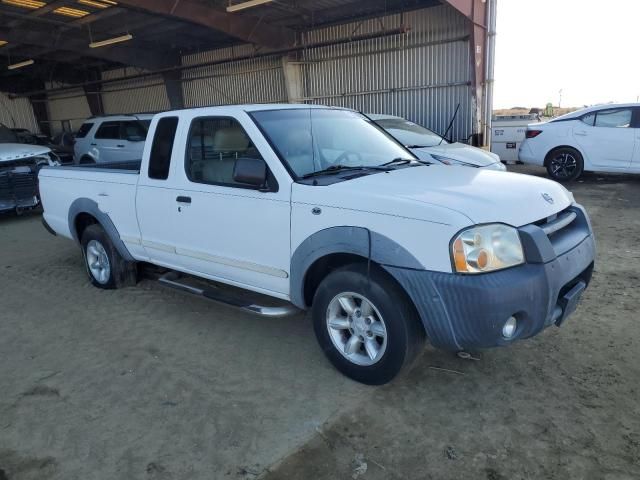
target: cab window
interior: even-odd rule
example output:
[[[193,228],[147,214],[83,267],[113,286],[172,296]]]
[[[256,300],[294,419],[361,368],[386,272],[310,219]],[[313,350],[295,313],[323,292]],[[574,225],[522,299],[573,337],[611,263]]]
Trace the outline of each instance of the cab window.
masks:
[[[219,185],[243,187],[248,187],[234,181],[233,176],[236,160],[240,158],[248,158],[261,159],[259,152],[240,124],[233,118],[207,117],[193,120],[189,133],[185,166],[187,175],[192,182]]]

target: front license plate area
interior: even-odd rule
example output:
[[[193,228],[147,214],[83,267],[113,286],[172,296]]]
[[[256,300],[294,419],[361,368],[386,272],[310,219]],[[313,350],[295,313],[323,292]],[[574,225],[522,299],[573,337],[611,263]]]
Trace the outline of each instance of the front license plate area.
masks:
[[[584,291],[586,288],[586,283],[583,281],[579,281],[576,285],[563,296],[560,300],[560,304],[562,308],[563,312],[559,319],[556,321],[556,325],[560,326],[566,319],[569,316],[575,311]]]

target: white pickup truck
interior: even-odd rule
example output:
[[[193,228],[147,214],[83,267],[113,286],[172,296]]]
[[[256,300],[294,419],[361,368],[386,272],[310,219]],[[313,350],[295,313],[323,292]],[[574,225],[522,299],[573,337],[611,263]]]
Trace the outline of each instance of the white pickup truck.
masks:
[[[360,113],[344,109],[303,105],[249,105],[170,111],[154,116],[140,164],[43,168],[39,174],[45,226],[50,232],[74,239],[81,246],[90,280],[96,287],[113,288],[136,283],[136,265],[149,263],[167,270],[159,279],[169,285],[214,298],[262,315],[281,315],[311,308],[316,337],[330,361],[347,376],[370,385],[388,382],[412,362],[427,340],[434,346],[453,351],[500,346],[535,335],[550,325],[560,325],[573,311],[590,280],[594,264],[595,244],[588,216],[567,190],[558,183],[525,175],[433,165],[421,161]],[[282,306],[261,306],[219,293],[221,288],[193,287],[193,279],[230,285],[280,299]]]

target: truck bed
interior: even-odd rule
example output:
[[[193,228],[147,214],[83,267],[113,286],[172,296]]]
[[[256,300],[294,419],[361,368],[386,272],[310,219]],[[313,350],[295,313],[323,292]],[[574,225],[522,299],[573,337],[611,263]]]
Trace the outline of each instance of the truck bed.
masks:
[[[65,237],[74,238],[69,220],[70,216],[78,202],[95,204],[101,213],[105,213],[118,228],[121,235],[136,238],[140,236],[135,210],[136,200],[136,193],[141,161],[133,161],[71,166],[42,167],[39,174],[39,185],[45,209],[43,218],[54,230]]]
[[[58,167],[51,167],[54,168],[69,168],[78,170],[83,169],[89,170],[114,171],[114,172],[123,171],[127,173],[140,173],[141,160],[131,160],[127,161],[110,162],[90,164],[72,165],[66,165]]]

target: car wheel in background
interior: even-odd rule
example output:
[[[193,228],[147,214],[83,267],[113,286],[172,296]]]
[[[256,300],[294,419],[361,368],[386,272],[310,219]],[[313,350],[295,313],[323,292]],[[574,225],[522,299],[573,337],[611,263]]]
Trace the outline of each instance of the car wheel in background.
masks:
[[[312,309],[315,334],[324,353],[336,368],[348,377],[365,384],[376,385],[387,383],[409,367],[424,347],[425,337],[424,329],[414,308],[404,291],[384,272],[373,265],[368,275],[366,264],[353,264],[334,271],[323,280],[315,293]]]
[[[90,157],[85,155],[80,158],[79,163],[81,165],[87,165],[94,164],[96,163],[94,159]]]
[[[567,182],[575,180],[580,177],[583,172],[584,166],[582,155],[575,149],[568,147],[561,147],[550,152],[545,163],[548,175],[553,179],[559,182]]]
[[[135,263],[125,261],[121,256],[102,227],[97,224],[87,226],[82,235],[81,244],[86,267],[89,278],[92,284],[98,288],[107,289],[112,289],[134,283],[136,279],[136,268]]]

